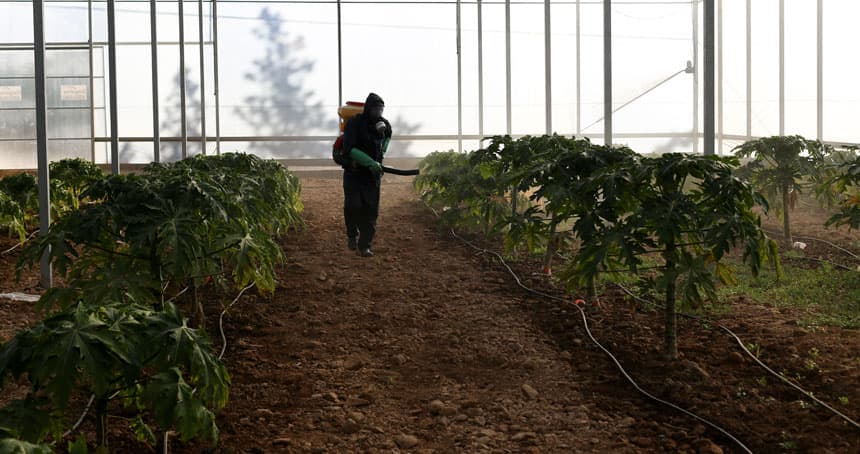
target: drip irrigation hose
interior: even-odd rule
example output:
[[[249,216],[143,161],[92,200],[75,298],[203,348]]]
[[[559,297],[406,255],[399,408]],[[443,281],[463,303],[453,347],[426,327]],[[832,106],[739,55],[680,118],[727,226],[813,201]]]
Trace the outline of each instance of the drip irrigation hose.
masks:
[[[695,315],[677,312],[677,315],[704,323],[705,322],[717,326],[734,338],[743,351],[759,365],[768,372],[804,395],[843,419],[855,428],[860,429],[860,424],[814,396],[813,394],[805,390],[773,370],[753,354],[744,344],[741,338],[730,329],[723,324],[707,318]],[[632,297],[642,302],[658,307],[662,307],[659,303],[646,300],[634,294],[622,285],[617,283],[613,283],[618,287]]]
[[[849,255],[858,260],[860,260],[860,256],[854,253],[849,250],[844,248],[829,241],[818,238],[813,237],[797,236],[791,235],[794,239],[820,242],[828,245]],[[780,233],[778,232],[763,228],[766,232],[777,235]]]
[[[844,265],[839,264],[828,260],[811,257],[783,257],[783,259],[792,260],[803,260],[812,261],[820,263],[825,263],[837,268],[849,271],[854,271],[853,269]]]
[[[613,362],[622,374],[633,386],[639,392],[650,399],[658,403],[662,404],[693,418],[702,423],[707,425],[716,430],[738,445],[744,452],[752,454],[751,450],[738,439],[716,424],[672,403],[659,398],[642,389],[632,378],[626,371],[614,355],[594,338],[589,328],[585,312],[579,305],[574,303],[572,305],[578,309],[581,314],[584,328],[591,341],[601,349]],[[513,277],[519,287],[530,293],[567,304],[571,304],[569,301],[557,296],[547,294],[530,288],[523,284],[518,276],[505,261],[501,255],[495,252],[480,248],[460,236],[452,229],[451,235],[478,251],[482,253],[488,253],[494,255]]]
[[[220,353],[218,357],[219,361],[223,358],[227,347],[227,341],[225,333],[223,327],[223,322],[224,316],[231,307],[238,302],[243,293],[251,288],[255,285],[255,281],[252,281],[251,283],[240,291],[234,300],[223,309],[219,317],[219,328],[222,340],[222,348]]]
[[[37,229],[28,236],[24,239],[26,240],[20,242],[16,244],[10,248],[0,253],[0,255],[7,255],[16,249],[24,244],[28,241],[34,236],[39,233],[39,230]]]

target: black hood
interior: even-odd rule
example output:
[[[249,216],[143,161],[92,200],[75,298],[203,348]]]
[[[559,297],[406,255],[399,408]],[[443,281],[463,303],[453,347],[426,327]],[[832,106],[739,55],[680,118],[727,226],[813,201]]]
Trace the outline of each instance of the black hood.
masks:
[[[367,113],[371,107],[378,106],[384,106],[384,102],[380,96],[374,93],[370,93],[365,101],[364,112]]]

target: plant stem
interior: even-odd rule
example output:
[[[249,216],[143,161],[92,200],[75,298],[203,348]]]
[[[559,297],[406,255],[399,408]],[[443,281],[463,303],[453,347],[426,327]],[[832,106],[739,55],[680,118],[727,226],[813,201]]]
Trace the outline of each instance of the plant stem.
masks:
[[[665,345],[664,352],[667,359],[674,360],[678,358],[677,341],[677,320],[675,311],[676,301],[675,289],[676,284],[675,279],[675,266],[674,257],[675,249],[674,240],[669,240],[666,244],[665,256],[666,264],[666,274],[669,278],[666,287],[665,318]]]
[[[108,401],[107,397],[103,396],[96,399],[95,405],[96,431],[96,438],[97,452],[108,452],[107,423],[107,409]]]
[[[782,188],[783,202],[783,226],[784,236],[785,240],[789,243],[789,245],[793,244],[791,232],[790,227],[790,216],[789,218],[790,205],[789,184],[784,184]]]
[[[547,274],[551,273],[552,258],[557,248],[557,243],[556,232],[557,226],[556,219],[556,215],[554,212],[551,217],[551,224],[548,243],[547,244],[547,249],[545,254],[543,263],[544,269]]]

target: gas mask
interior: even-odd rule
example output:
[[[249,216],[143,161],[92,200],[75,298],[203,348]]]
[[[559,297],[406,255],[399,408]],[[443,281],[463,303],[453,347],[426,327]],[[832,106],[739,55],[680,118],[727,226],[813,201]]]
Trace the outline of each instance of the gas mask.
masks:
[[[384,136],[386,131],[387,127],[386,123],[384,121],[380,120],[375,123],[375,129],[377,133],[380,137]]]

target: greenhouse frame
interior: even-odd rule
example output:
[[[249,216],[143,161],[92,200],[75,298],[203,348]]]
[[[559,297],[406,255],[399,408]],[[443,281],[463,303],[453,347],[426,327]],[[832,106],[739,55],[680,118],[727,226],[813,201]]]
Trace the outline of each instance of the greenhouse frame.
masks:
[[[570,1],[502,1],[128,0],[89,1],[11,0],[0,3],[7,30],[1,38],[0,108],[5,118],[0,140],[6,169],[40,169],[40,184],[47,185],[47,162],[68,157],[82,157],[120,172],[120,165],[174,160],[193,155],[239,150],[277,159],[326,159],[337,130],[336,108],[348,100],[361,100],[370,90],[382,93],[395,115],[396,156],[421,156],[437,149],[474,149],[489,135],[565,134],[587,137],[598,143],[624,143],[643,153],[671,151],[725,153],[744,140],[772,135],[798,134],[841,145],[860,142],[847,119],[860,108],[844,62],[836,65],[823,43],[840,39],[855,8],[844,2],[766,0]],[[387,57],[365,63],[372,51]]]

